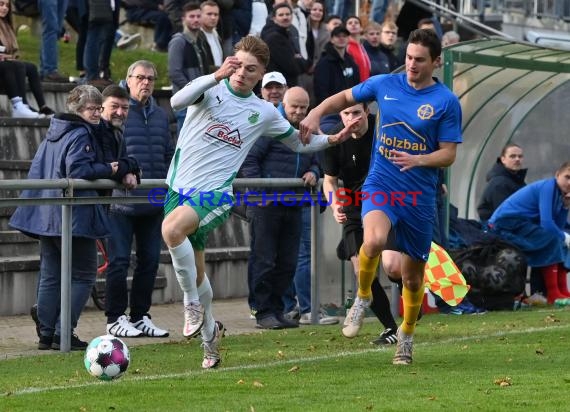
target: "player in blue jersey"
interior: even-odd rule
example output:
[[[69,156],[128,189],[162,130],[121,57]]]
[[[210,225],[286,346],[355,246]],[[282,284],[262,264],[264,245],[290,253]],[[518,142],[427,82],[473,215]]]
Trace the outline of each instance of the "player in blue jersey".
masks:
[[[357,335],[371,301],[371,285],[376,273],[381,253],[387,246],[388,235],[392,230],[396,249],[402,253],[400,263],[403,283],[404,319],[398,330],[398,344],[393,364],[411,364],[412,358],[413,334],[424,293],[423,273],[430,249],[435,209],[435,199],[438,168],[450,166],[455,159],[457,144],[461,142],[461,109],[457,97],[433,76],[433,71],[440,65],[441,43],[433,31],[419,29],[411,32],[406,52],[406,72],[401,74],[373,76],[361,84],[329,97],[309,113],[300,126],[302,138],[309,137],[310,131],[317,130],[321,116],[337,112],[358,102],[375,100],[379,106],[380,120],[375,133],[376,142],[374,159],[363,187],[363,199],[362,211],[364,231],[364,242],[359,253],[360,268],[358,276],[359,286],[357,297],[342,331],[344,336],[353,337]]]

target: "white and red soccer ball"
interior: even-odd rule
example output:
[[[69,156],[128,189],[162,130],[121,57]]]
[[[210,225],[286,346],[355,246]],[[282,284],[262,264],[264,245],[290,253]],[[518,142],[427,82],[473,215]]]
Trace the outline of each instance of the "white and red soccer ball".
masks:
[[[122,340],[112,335],[105,335],[94,338],[89,344],[86,350],[84,360],[85,367],[90,374],[99,379],[107,381],[119,378],[127,370],[130,360],[130,356],[128,348]]]

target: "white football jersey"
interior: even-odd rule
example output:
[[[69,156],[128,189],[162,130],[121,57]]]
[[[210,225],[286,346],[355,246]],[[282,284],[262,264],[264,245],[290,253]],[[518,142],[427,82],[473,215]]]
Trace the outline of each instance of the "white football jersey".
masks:
[[[259,98],[252,93],[248,96],[236,94],[230,87],[228,81],[225,80],[204,92],[202,100],[188,107],[186,118],[179,135],[175,153],[169,169],[166,182],[174,191],[188,193],[191,189],[194,193],[215,190],[231,192],[231,184],[251,148],[259,137],[263,136],[281,139],[289,136],[295,131],[290,124],[271,103]]]

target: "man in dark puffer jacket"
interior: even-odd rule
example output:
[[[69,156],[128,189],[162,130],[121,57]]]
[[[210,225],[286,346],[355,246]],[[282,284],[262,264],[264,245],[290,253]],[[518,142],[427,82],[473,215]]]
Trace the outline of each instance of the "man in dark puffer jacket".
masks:
[[[149,315],[155,278],[157,273],[161,247],[161,227],[163,215],[162,208],[148,203],[141,204],[117,204],[112,206],[110,215],[112,230],[112,236],[109,243],[109,254],[110,264],[107,274],[106,303],[107,333],[122,337],[137,336],[164,337],[168,336],[168,331],[160,329],[153,324]],[[128,156],[136,158],[145,179],[165,179],[173,153],[173,144],[169,129],[169,121],[167,113],[158,105],[152,96],[157,72],[153,63],[143,60],[134,63],[129,67],[126,80],[130,97],[130,106],[123,136]],[[130,299],[127,290],[127,275],[130,263],[133,235],[136,240],[136,266],[134,271]],[[134,196],[148,196],[149,189],[138,189],[128,192]],[[130,305],[130,320],[125,313],[128,305]]]
[[[525,180],[527,169],[522,169],[523,152],[522,148],[516,144],[512,143],[505,146],[502,151],[500,156],[486,177],[487,183],[480,202],[477,208],[479,216],[482,221],[487,221],[498,207],[505,199],[518,190],[526,185]]]

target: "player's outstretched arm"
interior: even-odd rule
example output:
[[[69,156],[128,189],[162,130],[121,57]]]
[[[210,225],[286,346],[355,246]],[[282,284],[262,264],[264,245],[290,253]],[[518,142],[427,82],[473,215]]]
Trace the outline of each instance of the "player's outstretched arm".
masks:
[[[171,97],[171,105],[174,110],[181,110],[195,103],[203,94],[207,90],[215,85],[220,81],[231,76],[239,68],[241,64],[235,55],[227,57],[222,65],[215,73],[199,77],[193,80]]]
[[[360,116],[350,120],[344,128],[339,133],[331,135],[323,135],[309,134],[309,140],[308,144],[301,143],[300,133],[297,129],[289,136],[280,141],[292,150],[300,153],[313,152],[322,150],[341,143],[349,139],[352,135],[351,127],[360,120]]]
[[[329,97],[319,104],[318,106],[311,110],[304,120],[302,120],[299,127],[300,133],[299,137],[304,144],[308,144],[310,140],[310,134],[318,132],[320,125],[320,119],[323,115],[335,113],[339,113],[343,109],[355,104],[351,89],[347,89]]]

